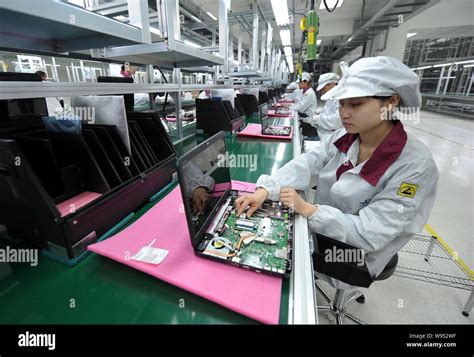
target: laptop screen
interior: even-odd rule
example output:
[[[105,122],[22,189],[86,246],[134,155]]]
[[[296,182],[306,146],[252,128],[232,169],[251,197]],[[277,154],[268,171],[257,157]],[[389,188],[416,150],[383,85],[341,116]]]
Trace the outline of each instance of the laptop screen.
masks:
[[[226,163],[226,155],[225,134],[222,132],[217,134],[195,148],[179,159],[178,164],[178,168],[179,180],[181,188],[192,241],[193,247],[197,246],[205,233],[224,197],[231,188],[231,181],[229,169]]]
[[[261,120],[262,132],[266,130],[267,129],[269,125],[270,119],[267,115],[266,117],[261,117]]]

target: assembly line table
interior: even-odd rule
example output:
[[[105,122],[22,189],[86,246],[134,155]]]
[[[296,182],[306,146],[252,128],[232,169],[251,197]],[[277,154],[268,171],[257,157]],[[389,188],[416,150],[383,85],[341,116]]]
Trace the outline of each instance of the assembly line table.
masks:
[[[242,324],[257,322],[198,296],[106,258],[93,254],[88,256],[76,266],[70,267],[39,254],[38,264],[35,268],[27,264],[0,264],[0,324]],[[280,312],[280,324],[317,324],[317,315],[315,311],[315,296],[306,219],[298,216],[295,223],[295,238],[293,268],[292,276],[283,281]],[[227,138],[228,152],[235,154],[257,154],[257,170],[251,171],[247,168],[230,168],[233,180],[255,182],[262,173],[272,173],[301,152],[301,143],[297,119],[293,117],[296,127],[296,134],[292,142],[274,141],[242,140],[236,137]],[[198,144],[200,138],[192,137],[175,145],[179,156]],[[137,212],[131,224],[158,202],[154,201],[147,204]],[[6,244],[1,240],[0,247]]]

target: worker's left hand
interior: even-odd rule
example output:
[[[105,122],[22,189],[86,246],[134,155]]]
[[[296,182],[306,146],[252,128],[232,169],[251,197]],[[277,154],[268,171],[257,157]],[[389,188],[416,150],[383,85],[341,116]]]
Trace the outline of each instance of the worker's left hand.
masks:
[[[305,201],[294,189],[290,188],[282,188],[280,192],[280,200],[284,206],[290,208],[294,210],[294,212],[302,215],[307,218],[317,211],[317,207],[316,206]]]

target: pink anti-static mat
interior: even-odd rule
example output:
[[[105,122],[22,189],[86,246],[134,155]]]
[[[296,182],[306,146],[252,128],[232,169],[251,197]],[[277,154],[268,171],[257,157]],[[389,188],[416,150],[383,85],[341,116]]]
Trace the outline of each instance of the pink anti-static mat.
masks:
[[[291,129],[291,133],[287,136],[265,135],[264,136],[261,132],[261,124],[258,124],[253,123],[246,125],[248,126],[238,133],[238,136],[256,137],[261,138],[270,139],[291,140],[293,135],[293,126]]]
[[[294,100],[279,100],[278,103],[294,103]]]
[[[179,186],[153,207],[134,223],[123,231],[104,241],[88,246],[89,250],[146,273],[159,279],[193,293],[260,322],[270,324],[277,324],[279,319],[282,279],[277,277],[261,274],[196,256],[193,251],[189,235],[185,214],[182,208],[182,197]],[[158,265],[154,265],[125,259],[126,256],[133,256],[143,247],[148,245],[155,239],[154,247],[169,250],[167,257]],[[255,189],[255,184],[237,181],[233,181],[232,187],[236,190],[243,191],[251,191]]]
[[[268,110],[268,116],[277,117],[291,117],[292,115],[292,113],[290,112],[286,114],[285,112],[285,114],[281,113],[276,113],[275,110]]]
[[[62,217],[64,217],[71,213],[76,211],[90,202],[101,196],[101,193],[90,192],[86,191],[65,201],[60,203],[56,206]]]

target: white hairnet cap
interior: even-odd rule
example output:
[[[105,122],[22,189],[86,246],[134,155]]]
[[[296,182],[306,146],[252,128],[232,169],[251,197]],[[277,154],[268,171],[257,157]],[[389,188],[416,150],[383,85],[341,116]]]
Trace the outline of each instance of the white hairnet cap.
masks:
[[[401,105],[405,107],[421,107],[421,94],[419,88],[419,78],[416,74],[400,61],[390,57],[383,56],[360,59],[350,66],[348,71],[342,78],[338,85],[329,91],[320,98],[323,100],[331,99],[336,100],[348,98],[372,96],[390,96],[397,93],[400,96],[402,101]]]
[[[340,78],[337,74],[333,73],[327,73],[323,74],[319,77],[317,91],[319,91],[325,87],[323,86],[325,86],[330,83],[336,83],[338,82]]]
[[[303,72],[301,78],[300,82],[301,81],[305,81],[309,82],[311,79],[311,75],[307,72]]]
[[[293,90],[298,89],[298,84],[295,82],[291,82],[287,87],[288,90]]]
[[[341,71],[342,75],[344,76],[348,71],[349,67],[347,63],[343,61],[340,61],[339,64]]]

